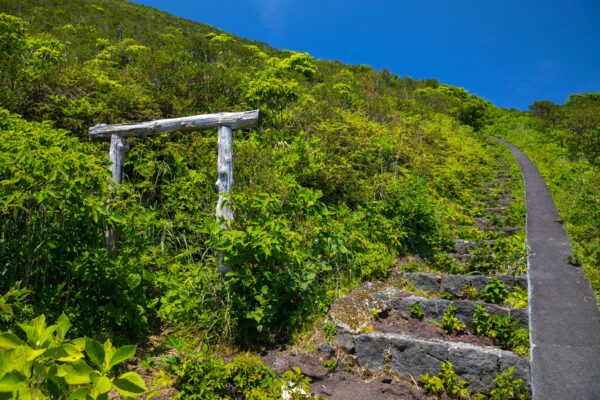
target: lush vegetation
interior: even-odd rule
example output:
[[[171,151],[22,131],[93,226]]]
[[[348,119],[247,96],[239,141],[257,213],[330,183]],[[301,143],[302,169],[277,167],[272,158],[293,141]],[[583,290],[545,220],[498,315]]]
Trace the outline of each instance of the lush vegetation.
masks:
[[[0,399],[24,398],[37,399],[108,399],[108,393],[111,389],[126,397],[135,397],[147,391],[145,384],[141,377],[135,372],[126,372],[116,377],[113,369],[123,362],[133,357],[137,346],[124,346],[116,349],[108,339],[103,345],[89,338],[67,339],[67,334],[71,324],[68,318],[63,313],[58,319],[56,325],[47,326],[45,316],[42,315],[26,323],[18,324],[26,336],[26,341],[21,340],[18,336],[9,331],[0,333]]]
[[[93,336],[121,344],[139,341],[164,329],[204,343],[244,347],[289,342],[325,312],[333,300],[368,279],[384,278],[400,257],[417,255],[425,261],[418,268],[457,273],[522,273],[525,267],[523,234],[504,237],[470,228],[485,210],[486,182],[496,181],[500,159],[513,175],[519,170],[507,150],[489,139],[487,132],[504,137],[525,149],[546,175],[577,248],[577,254],[599,291],[598,252],[597,95],[575,96],[564,106],[534,106],[531,113],[505,112],[465,90],[430,80],[403,79],[387,71],[314,59],[308,54],[273,49],[264,44],[237,38],[213,28],[119,0],[62,1],[0,0],[0,327],[0,331],[20,332],[18,323],[43,314],[56,321],[64,312],[77,336]],[[239,111],[261,107],[267,117],[258,129],[234,133],[235,187],[231,200],[236,216],[232,229],[223,232],[215,219],[216,131],[129,140],[123,183],[111,193],[106,143],[89,141],[86,128],[96,124],[147,120],[222,111]],[[251,358],[226,366],[206,352],[177,366],[182,394],[201,381],[206,367],[216,376],[214,393],[248,394],[256,389],[255,374],[265,377],[271,391],[283,383]],[[495,241],[486,248],[476,249],[477,262],[457,264],[448,255],[456,237]],[[515,226],[524,225],[522,182],[508,182],[516,199],[509,207],[509,220],[497,222]],[[216,253],[222,250],[233,271],[224,282],[217,272]],[[111,255],[105,250],[105,230],[117,232],[117,251]],[[499,295],[491,288],[484,295],[501,302]],[[287,381],[305,385],[299,377],[287,376]],[[47,355],[44,366],[56,362]]]
[[[30,292],[15,299],[13,307],[27,318],[42,313],[55,317],[64,311],[73,322],[76,333],[91,332],[118,340],[134,340],[166,323],[183,331],[191,329],[204,341],[248,342],[285,340],[326,310],[333,298],[364,280],[384,276],[400,255],[419,254],[430,261],[431,268],[449,269],[448,261],[435,255],[448,249],[457,220],[469,224],[472,202],[479,195],[468,188],[488,180],[494,173],[494,154],[503,151],[474,134],[494,113],[492,105],[460,89],[429,81],[417,81],[364,67],[314,60],[307,54],[273,50],[262,44],[247,42],[208,27],[120,1],[102,1],[85,3],[67,2],[62,5],[2,2],[2,9],[17,16],[1,15],[2,53],[10,68],[3,68],[0,93],[2,137],[1,149],[2,247],[2,294],[17,286]],[[258,107],[266,111],[265,123],[258,130],[235,134],[236,186],[231,200],[237,217],[231,230],[222,233],[214,220],[215,132],[131,140],[125,167],[125,178],[108,213],[105,202],[109,195],[106,144],[89,142],[85,128],[100,122],[118,122]],[[215,251],[224,250],[234,271],[225,283],[215,273]],[[118,231],[118,252],[111,258],[104,249],[104,229]]]
[[[222,358],[216,357],[205,351],[184,360],[176,360],[172,367],[173,373],[179,376],[175,387],[180,391],[176,399],[223,399],[236,398],[268,400],[289,399],[302,400],[311,398],[308,378],[303,377],[298,368],[287,371],[280,377],[273,371],[266,367],[259,357],[247,355],[248,354],[238,356],[231,362],[226,364]]]

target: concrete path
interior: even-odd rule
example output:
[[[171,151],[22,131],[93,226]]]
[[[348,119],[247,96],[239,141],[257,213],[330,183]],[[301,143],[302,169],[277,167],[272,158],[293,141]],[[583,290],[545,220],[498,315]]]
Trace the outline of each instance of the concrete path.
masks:
[[[533,396],[535,400],[600,400],[600,316],[595,295],[582,269],[569,264],[568,259],[572,249],[567,233],[561,223],[548,188],[536,167],[517,147],[499,139],[495,139],[509,147],[521,167],[526,189],[527,223],[527,234],[530,251],[528,262],[530,322],[532,352],[531,357],[531,369]]]

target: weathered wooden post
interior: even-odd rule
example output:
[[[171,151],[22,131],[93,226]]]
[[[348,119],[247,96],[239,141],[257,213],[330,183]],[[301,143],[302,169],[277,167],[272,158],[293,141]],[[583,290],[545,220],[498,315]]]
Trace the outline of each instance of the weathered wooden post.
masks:
[[[112,193],[114,192],[122,180],[122,172],[125,154],[127,149],[127,145],[126,138],[112,133],[109,151],[109,158],[111,162],[111,171],[114,184],[110,186],[111,196],[108,200],[106,207],[108,213],[110,204],[113,199]],[[107,250],[112,254],[116,251],[116,243],[115,232],[112,230],[107,228],[105,231],[105,237]]]
[[[218,155],[217,166],[218,178],[216,182],[216,188],[219,194],[216,210],[216,219],[222,221],[221,229],[227,229],[231,224],[234,219],[234,215],[227,194],[230,193],[233,186],[233,150],[232,131],[230,127],[223,125],[218,127]],[[224,256],[223,252],[218,252],[217,255],[219,273],[223,279],[227,272],[231,272],[231,268],[224,262]]]
[[[109,158],[112,163],[111,170],[115,188],[121,183],[123,162],[127,148],[126,137],[132,137],[151,136],[176,132],[190,132],[218,128],[218,162],[217,166],[218,178],[216,185],[219,195],[216,210],[216,217],[223,222],[220,228],[225,229],[229,227],[234,217],[228,196],[233,186],[233,157],[232,130],[253,127],[259,124],[261,117],[260,109],[252,111],[198,115],[194,116],[128,124],[97,125],[89,129],[89,134],[92,138],[104,140],[111,139]],[[221,252],[217,254],[219,271],[222,277],[231,270],[224,262],[224,256]],[[115,233],[107,230],[106,235],[108,251],[115,252]]]
[[[127,148],[127,142],[125,137],[119,135],[113,134],[111,136],[111,140],[109,152],[109,158],[112,164],[111,167],[112,178],[113,178],[115,185],[116,189],[122,180],[122,170],[124,162],[124,159]]]

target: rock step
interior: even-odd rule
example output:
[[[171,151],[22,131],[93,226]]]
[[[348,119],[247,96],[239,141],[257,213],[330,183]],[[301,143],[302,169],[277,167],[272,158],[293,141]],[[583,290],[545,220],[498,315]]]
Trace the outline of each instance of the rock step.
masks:
[[[468,254],[470,249],[474,249],[479,248],[492,246],[494,244],[498,242],[498,239],[485,240],[481,241],[473,240],[458,239],[454,239],[454,248],[455,254],[460,255],[464,255]]]
[[[519,308],[512,309],[493,304],[464,300],[427,299],[419,296],[411,296],[403,298],[399,298],[391,300],[391,309],[399,313],[402,318],[411,318],[411,314],[410,307],[415,303],[419,304],[424,314],[424,319],[441,322],[444,314],[450,305],[456,308],[456,317],[470,329],[472,328],[472,324],[473,316],[478,305],[482,305],[489,314],[496,314],[504,316],[510,316],[519,322],[519,327],[523,328],[527,328],[529,324],[529,317],[527,309]]]
[[[472,326],[472,317],[477,305],[483,305],[491,314],[509,315],[518,320],[521,326],[526,327],[529,321],[527,309],[512,309],[492,304],[484,303],[479,301],[463,300],[429,299],[413,295],[404,291],[400,286],[376,282],[367,282],[363,287],[337,299],[332,305],[328,314],[330,319],[334,322],[338,333],[360,334],[371,329],[376,315],[385,314],[391,311],[396,311],[406,318],[410,317],[409,307],[415,302],[419,303],[424,312],[424,317],[439,322],[450,304],[457,308],[457,317],[468,326]],[[455,279],[453,285],[448,287],[456,292],[456,288],[460,288],[457,295],[461,295],[462,284],[458,285],[457,282],[469,282],[463,278],[488,278],[485,277],[454,275]],[[412,273],[416,277],[436,278],[436,274]],[[482,289],[481,283],[485,281],[472,281]],[[510,276],[513,280],[510,287],[516,285],[515,278]],[[430,279],[422,282],[432,282]],[[505,277],[510,284],[511,281]]]
[[[425,272],[404,272],[393,274],[398,278],[407,280],[411,283],[418,289],[433,292],[448,293],[457,298],[463,298],[463,287],[470,286],[480,291],[489,283],[493,276],[471,275],[454,275],[440,274]],[[515,276],[511,275],[498,275],[494,277],[503,282],[509,290],[516,286],[523,288],[527,288],[527,279],[526,275]]]
[[[489,207],[485,209],[485,212],[488,214],[496,215],[505,213],[508,209],[509,208],[505,206],[502,206],[498,207]]]
[[[403,335],[388,333],[371,333],[359,335],[355,339],[354,348],[357,362],[361,366],[377,371],[391,368],[395,372],[402,377],[421,381],[421,375],[426,373],[433,375],[439,373],[442,362],[447,360],[452,363],[458,376],[469,383],[469,391],[488,392],[493,386],[493,378],[509,368],[514,367],[514,376],[528,382],[530,374],[528,358],[492,347],[480,346],[464,343],[433,340],[423,340]]]
[[[507,207],[515,200],[512,196],[505,196],[507,197],[497,200],[476,201],[475,200],[474,205],[479,206],[485,205],[485,206],[490,208]]]
[[[504,215],[492,215],[494,216],[486,217],[487,216],[481,217],[475,217],[474,219],[477,224],[483,226],[493,228],[500,228],[504,227],[503,223],[504,224],[508,222],[509,217]],[[497,226],[497,224],[502,224],[502,226]]]
[[[479,230],[485,232],[502,232],[508,236],[513,235],[518,232],[524,231],[524,227],[518,226],[490,226],[483,224],[485,225],[468,226],[464,225],[456,227],[459,229],[472,229]]]

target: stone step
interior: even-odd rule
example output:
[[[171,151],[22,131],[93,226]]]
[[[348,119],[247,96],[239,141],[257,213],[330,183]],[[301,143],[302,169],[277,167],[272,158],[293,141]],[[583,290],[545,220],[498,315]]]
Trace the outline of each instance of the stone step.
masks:
[[[490,216],[486,216],[473,218],[478,225],[491,228],[503,228],[508,221],[509,217],[504,215],[494,215]],[[502,226],[498,226],[499,223]],[[492,230],[494,229],[489,229]]]
[[[524,328],[528,327],[529,321],[528,310],[519,308],[512,309],[494,304],[485,303],[480,301],[462,300],[428,299],[417,296],[411,296],[403,298],[398,298],[391,300],[391,309],[397,312],[402,318],[411,318],[411,314],[410,307],[416,302],[423,311],[425,320],[431,320],[437,322],[441,322],[444,314],[450,305],[456,307],[456,317],[470,329],[472,328],[472,324],[473,316],[478,305],[482,305],[489,314],[496,314],[504,316],[510,316],[519,322],[519,327]]]
[[[479,230],[483,232],[501,232],[507,235],[507,236],[511,236],[518,232],[524,231],[524,227],[518,226],[495,226],[485,225],[480,225],[470,226],[464,225],[456,227],[459,229],[472,229]]]
[[[387,314],[391,311],[396,311],[404,318],[410,318],[410,306],[414,303],[419,303],[424,312],[424,319],[440,322],[444,313],[450,304],[457,308],[457,317],[470,328],[472,324],[472,317],[477,305],[483,305],[490,314],[509,315],[518,320],[521,327],[527,327],[529,319],[527,309],[512,309],[479,301],[463,300],[429,299],[406,292],[398,285],[379,282],[367,282],[363,287],[337,299],[332,305],[328,314],[329,318],[334,322],[338,333],[360,334],[372,329],[372,324],[376,317]],[[449,292],[458,292],[460,296],[464,284],[471,282],[483,289],[483,280],[465,280],[466,277],[475,278],[475,276],[468,276],[454,275],[454,280],[446,284]],[[413,273],[413,277],[420,279],[415,281],[425,283],[418,286],[433,288],[437,278],[436,274]],[[516,285],[515,277],[505,278],[512,286]]]
[[[496,215],[503,214],[508,210],[508,207],[504,206],[499,206],[501,207],[490,207],[485,209],[485,212],[488,214]]]
[[[450,361],[453,365],[458,376],[469,383],[469,390],[479,392],[488,392],[493,386],[493,378],[509,368],[514,368],[514,376],[528,382],[530,375],[528,358],[510,352],[487,346],[480,346],[466,343],[431,340],[424,340],[404,335],[389,333],[379,333],[361,334],[354,338],[353,348],[358,365],[377,371],[391,369],[401,377],[421,381],[421,375],[427,373],[431,375],[439,374],[442,361]]]
[[[495,199],[483,201],[476,201],[475,200],[474,205],[479,206],[485,205],[486,207],[491,208],[504,207],[508,207],[513,201],[514,203],[514,198],[511,196],[507,196],[500,199]]]
[[[449,293],[456,298],[462,298],[462,291],[465,286],[469,286],[475,288],[479,292],[487,285],[493,276],[471,275],[462,275],[440,274],[425,272],[404,272],[393,274],[398,278],[407,280],[411,283],[418,289],[432,292]],[[523,288],[527,288],[527,279],[526,275],[515,276],[511,275],[498,275],[494,277],[502,281],[510,291],[515,286]]]
[[[474,240],[458,239],[453,239],[454,243],[454,250],[455,254],[460,255],[464,255],[468,254],[470,249],[473,249],[485,247],[489,247],[498,242],[498,239],[485,240],[481,241]]]

